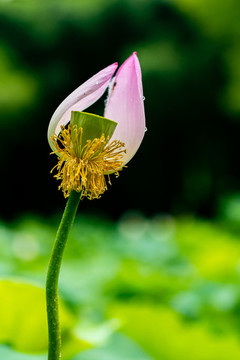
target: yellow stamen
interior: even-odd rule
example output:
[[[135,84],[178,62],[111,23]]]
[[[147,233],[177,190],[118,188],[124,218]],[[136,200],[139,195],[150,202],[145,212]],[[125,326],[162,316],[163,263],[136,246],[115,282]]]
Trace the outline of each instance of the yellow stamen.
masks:
[[[68,197],[71,191],[74,190],[81,193],[81,198],[86,197],[90,199],[99,198],[107,189],[106,179],[104,175],[107,175],[109,184],[111,184],[109,174],[113,173],[117,176],[119,175],[119,171],[122,170],[123,164],[121,160],[123,155],[126,151],[124,148],[124,144],[119,141],[115,140],[108,144],[109,138],[105,138],[104,133],[100,138],[96,138],[93,140],[88,140],[86,144],[82,147],[82,138],[83,128],[75,126],[71,129],[71,124],[68,128],[62,127],[59,136],[55,135],[51,138],[56,148],[55,154],[58,156],[58,163],[52,170],[57,169],[57,174],[53,176],[61,182],[59,189],[62,189],[64,196]]]

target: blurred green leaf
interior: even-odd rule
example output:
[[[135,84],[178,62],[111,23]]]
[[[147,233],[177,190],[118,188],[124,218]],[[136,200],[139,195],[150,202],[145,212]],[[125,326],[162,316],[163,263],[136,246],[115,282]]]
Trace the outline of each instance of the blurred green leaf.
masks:
[[[111,306],[108,313],[109,317],[116,317],[122,321],[122,331],[132,338],[146,350],[154,359],[171,360],[176,358],[190,360],[217,360],[236,359],[240,356],[240,344],[237,335],[230,332],[225,332],[223,337],[208,328],[207,324],[201,322],[197,323],[190,323],[185,321],[175,312],[163,307],[149,303],[144,304],[135,302],[128,303],[117,303]]]
[[[121,359],[128,360],[152,360],[152,358],[147,355],[136,343],[129,338],[120,334],[115,334],[107,344],[103,347],[98,349],[88,350],[81,353],[73,358],[73,360],[123,360]]]
[[[3,345],[0,345],[0,358],[6,360],[4,359],[11,360],[46,360],[47,354],[41,355],[31,355],[25,354],[15,351],[7,346]]]
[[[42,288],[23,282],[20,278],[18,281],[13,279],[0,280],[0,297],[1,301],[0,312],[1,323],[0,332],[0,342],[9,344],[17,350],[24,352],[45,352],[47,349],[47,324],[45,298],[45,292]],[[73,317],[61,303],[61,314],[62,330],[63,334],[73,326],[74,321]]]
[[[197,269],[201,275],[210,280],[226,282],[237,281],[239,278],[238,269],[240,258],[239,256],[240,252],[240,244],[237,236],[218,226],[204,221],[191,219],[183,220],[183,219],[177,223],[177,239],[182,253],[187,256],[192,263]]]

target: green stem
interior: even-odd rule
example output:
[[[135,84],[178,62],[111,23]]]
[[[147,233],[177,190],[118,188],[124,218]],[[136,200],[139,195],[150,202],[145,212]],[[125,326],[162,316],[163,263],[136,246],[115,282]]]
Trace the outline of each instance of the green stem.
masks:
[[[46,287],[47,316],[48,318],[49,345],[48,350],[48,360],[59,360],[61,357],[61,337],[59,317],[58,285],[58,281],[62,259],[64,250],[70,230],[74,220],[80,199],[80,193],[72,191],[69,197],[58,229],[49,264],[47,276]]]

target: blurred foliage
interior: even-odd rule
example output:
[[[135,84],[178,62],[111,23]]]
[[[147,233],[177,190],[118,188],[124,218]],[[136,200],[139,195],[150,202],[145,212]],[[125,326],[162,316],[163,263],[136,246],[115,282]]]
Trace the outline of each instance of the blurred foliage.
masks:
[[[84,202],[84,210],[103,210],[117,218],[128,208],[138,208],[150,215],[160,210],[177,214],[192,213],[208,216],[215,214],[219,199],[239,191],[240,175],[236,165],[240,156],[236,146],[238,141],[240,108],[240,50],[239,46],[240,28],[238,17],[240,8],[237,1],[176,0],[172,1],[158,0],[41,0],[1,0],[0,5],[0,74],[2,89],[0,95],[1,166],[5,181],[11,189],[10,200],[7,192],[2,193],[2,216],[10,217],[26,210],[52,213],[64,201],[58,192],[56,183],[48,172],[55,164],[54,156],[49,157],[50,150],[46,138],[48,122],[59,103],[74,89],[100,69],[115,61],[122,63],[133,51],[137,49],[142,68],[148,132],[139,151],[114,185],[99,202]],[[102,115],[104,103],[103,98],[89,110]],[[155,194],[149,193],[149,183]],[[156,177],[156,170],[162,175]],[[117,206],[113,206],[113,197]]]
[[[226,359],[232,360],[240,357],[239,326],[240,296],[239,284],[240,270],[240,225],[223,214],[216,223],[189,217],[175,218],[165,214],[159,214],[147,219],[142,213],[130,211],[124,214],[116,224],[105,218],[79,215],[70,236],[64,259],[60,278],[61,316],[63,339],[63,358],[77,360],[135,360],[174,360],[178,357],[191,360]],[[22,353],[26,354],[26,360],[41,360],[46,358],[47,342],[45,304],[43,288],[48,260],[54,236],[59,218],[42,219],[31,216],[24,216],[14,222],[0,225],[0,306],[1,327],[0,332],[0,357],[16,360],[24,359]],[[228,205],[224,204],[222,214],[227,213]]]

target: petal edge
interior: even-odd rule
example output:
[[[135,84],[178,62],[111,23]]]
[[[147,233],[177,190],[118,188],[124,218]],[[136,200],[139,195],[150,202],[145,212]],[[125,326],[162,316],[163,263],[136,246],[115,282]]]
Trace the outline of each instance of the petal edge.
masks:
[[[140,65],[136,52],[134,52],[121,66],[118,70],[116,75],[109,88],[109,93],[105,109],[104,116],[117,122],[118,124],[111,140],[119,140],[125,143],[126,150],[127,152],[123,159],[125,165],[134,156],[142,141],[145,133],[145,122],[144,101],[142,85],[142,77]]]
[[[66,125],[70,120],[71,116],[71,111],[80,111],[84,110],[90,106],[98,100],[102,96],[108,85],[118,65],[117,63],[114,63],[100,71],[85,82],[81,85],[68,96],[58,107],[55,111],[50,121],[48,129],[48,140],[51,147],[54,151],[53,145],[50,140],[51,136],[60,132],[62,125]]]

